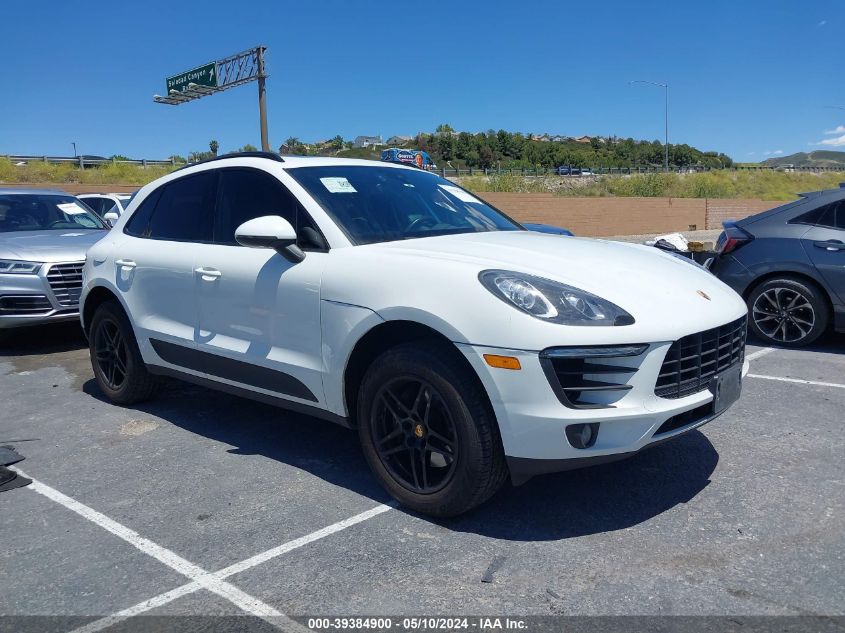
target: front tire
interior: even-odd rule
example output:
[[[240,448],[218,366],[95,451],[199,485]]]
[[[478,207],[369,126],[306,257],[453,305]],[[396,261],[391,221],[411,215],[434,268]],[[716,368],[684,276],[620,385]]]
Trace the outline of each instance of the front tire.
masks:
[[[507,475],[503,451],[494,415],[478,380],[456,355],[456,351],[444,345],[411,343],[400,345],[382,354],[369,367],[360,386],[357,413],[358,431],[364,454],[372,471],[383,487],[404,506],[424,514],[439,517],[450,517],[466,512],[487,500],[501,487]]]
[[[749,295],[747,301],[749,312],[749,327],[756,336],[769,344],[787,347],[800,347],[812,343],[827,330],[829,319],[829,312],[826,298],[821,290],[813,284],[797,277],[785,276],[780,278],[769,279],[756,287]]]
[[[116,404],[129,405],[150,399],[158,390],[160,383],[158,379],[148,371],[140,353],[130,322],[120,305],[113,301],[107,301],[98,306],[92,319],[89,337],[89,348],[93,371],[98,385],[107,398]]]

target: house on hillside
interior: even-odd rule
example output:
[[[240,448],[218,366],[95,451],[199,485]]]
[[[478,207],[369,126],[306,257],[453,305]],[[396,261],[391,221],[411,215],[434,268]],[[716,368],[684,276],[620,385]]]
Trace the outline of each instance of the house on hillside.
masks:
[[[387,139],[386,145],[391,146],[397,146],[412,142],[415,138],[411,136],[398,135],[394,135]]]
[[[550,136],[550,141],[559,143],[560,142],[564,142],[570,139],[569,138],[569,137],[562,135],[555,135],[551,137]]]
[[[353,143],[353,147],[358,148],[365,148],[379,146],[384,145],[383,138],[380,135],[376,136],[358,136],[354,139]]]
[[[576,137],[571,140],[573,140],[578,143],[580,143],[587,144],[591,142],[592,138],[592,137],[585,135],[584,136]]]

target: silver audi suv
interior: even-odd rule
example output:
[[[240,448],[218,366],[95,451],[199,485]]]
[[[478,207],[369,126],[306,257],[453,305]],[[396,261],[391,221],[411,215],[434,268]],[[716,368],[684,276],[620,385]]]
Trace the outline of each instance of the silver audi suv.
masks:
[[[0,189],[0,338],[9,337],[10,329],[53,321],[78,319],[78,307],[85,253],[90,246],[107,234],[108,228],[101,218],[78,199],[64,192],[38,189]]]

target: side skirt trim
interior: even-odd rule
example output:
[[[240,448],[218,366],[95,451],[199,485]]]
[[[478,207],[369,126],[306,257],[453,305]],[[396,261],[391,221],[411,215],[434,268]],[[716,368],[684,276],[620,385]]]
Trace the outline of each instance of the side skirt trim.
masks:
[[[242,397],[299,413],[315,417],[338,424],[346,428],[353,428],[348,418],[313,406],[291,401],[286,399],[262,393],[173,369],[156,365],[148,364],[147,369],[153,374],[177,379],[204,387]]]
[[[317,398],[304,383],[289,374],[199,350],[193,349],[181,345],[150,338],[150,342],[157,355],[169,363],[261,389],[318,403]]]

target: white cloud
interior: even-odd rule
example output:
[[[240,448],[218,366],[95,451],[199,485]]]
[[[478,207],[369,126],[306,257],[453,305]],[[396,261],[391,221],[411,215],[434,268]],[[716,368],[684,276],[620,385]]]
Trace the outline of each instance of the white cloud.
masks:
[[[772,150],[763,152],[763,154],[767,156],[772,155],[779,155],[784,153],[783,150],[777,149],[779,150]]]
[[[826,139],[825,139],[814,144],[832,147],[845,147],[845,135],[840,136]]]
[[[752,151],[750,153],[749,151],[747,155],[752,156],[756,154],[756,152]]]
[[[826,135],[832,135],[845,133],[845,126],[841,125],[840,125],[835,128],[831,130],[828,130],[824,131],[825,136]]]
[[[827,20],[823,20],[818,23],[818,27],[822,27],[826,25],[827,24]]]

